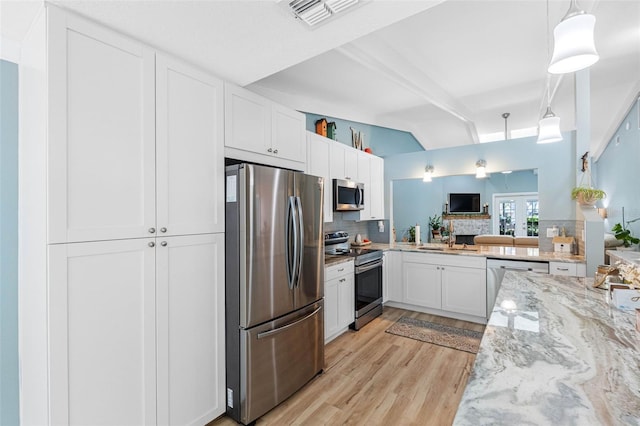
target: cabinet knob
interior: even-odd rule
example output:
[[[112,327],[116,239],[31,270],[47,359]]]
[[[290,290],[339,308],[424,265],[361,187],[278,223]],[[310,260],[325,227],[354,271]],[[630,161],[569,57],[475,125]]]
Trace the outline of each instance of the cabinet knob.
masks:
[[[350,180],[352,179],[348,176],[346,176],[345,178],[346,180]]]
[[[345,282],[346,280],[347,279],[343,278],[338,281],[340,282]]]
[[[278,150],[276,149],[272,152],[275,154],[279,153],[278,152]]]
[[[159,230],[163,233],[166,233],[167,232],[167,228],[165,227],[163,227]]]
[[[155,233],[156,231],[156,229],[152,227],[150,228],[149,228],[148,232],[151,233]]]
[[[271,153],[273,151],[272,148],[268,148],[267,151],[267,152]]]
[[[162,241],[161,244],[161,246],[165,247],[166,245],[167,247],[167,242],[166,241]]]
[[[340,272],[344,271],[344,268],[340,268],[342,269],[338,269],[338,272]]]
[[[149,241],[148,246],[152,248],[155,247],[155,243],[154,242],[150,242]]]

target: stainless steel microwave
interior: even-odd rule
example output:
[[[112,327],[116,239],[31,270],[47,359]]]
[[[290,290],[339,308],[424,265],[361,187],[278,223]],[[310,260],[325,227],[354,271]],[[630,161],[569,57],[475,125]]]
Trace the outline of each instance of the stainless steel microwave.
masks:
[[[355,182],[350,180],[333,179],[333,185],[334,211],[356,211],[363,210],[365,201],[364,192],[364,184]]]

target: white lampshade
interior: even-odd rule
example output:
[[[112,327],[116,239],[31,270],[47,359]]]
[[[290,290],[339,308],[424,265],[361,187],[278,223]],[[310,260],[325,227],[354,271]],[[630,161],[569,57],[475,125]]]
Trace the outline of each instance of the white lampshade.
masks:
[[[557,25],[554,30],[554,49],[548,72],[554,74],[561,74],[573,72],[589,67],[600,59],[595,47],[594,36],[595,17],[591,14],[581,13],[566,18]]]
[[[476,163],[476,178],[485,178],[487,177],[486,170],[486,161],[484,160],[478,160]]]
[[[433,166],[427,166],[425,169],[423,180],[425,182],[431,182],[434,169]]]
[[[547,111],[539,123],[539,131],[538,136],[537,143],[541,144],[546,143],[558,142],[563,140],[560,130],[560,118],[555,116],[548,106]]]

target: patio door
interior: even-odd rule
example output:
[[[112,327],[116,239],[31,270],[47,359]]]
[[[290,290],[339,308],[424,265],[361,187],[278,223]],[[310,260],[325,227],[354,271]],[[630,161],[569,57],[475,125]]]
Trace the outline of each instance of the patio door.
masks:
[[[538,236],[538,212],[539,208],[538,193],[522,193],[518,194],[494,194],[493,199],[493,233],[501,235],[524,236]]]

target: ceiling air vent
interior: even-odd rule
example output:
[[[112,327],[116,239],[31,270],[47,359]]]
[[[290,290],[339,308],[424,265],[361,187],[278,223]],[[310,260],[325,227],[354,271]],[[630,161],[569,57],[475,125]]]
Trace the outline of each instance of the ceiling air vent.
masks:
[[[280,3],[286,4],[294,16],[311,27],[313,27],[341,12],[359,3],[359,0],[285,0]]]

